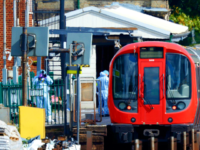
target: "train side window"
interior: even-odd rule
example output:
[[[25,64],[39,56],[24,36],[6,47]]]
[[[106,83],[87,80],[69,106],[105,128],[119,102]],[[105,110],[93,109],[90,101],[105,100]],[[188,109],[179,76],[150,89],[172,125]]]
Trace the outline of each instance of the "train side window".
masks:
[[[167,99],[175,99],[190,98],[191,96],[191,66],[189,61],[188,58],[182,55],[178,54],[166,54],[166,94]]]
[[[137,99],[138,83],[138,55],[136,54],[123,54],[125,55],[121,55],[115,59],[113,67],[113,89],[113,96],[115,100],[120,99],[118,100],[125,99],[131,99],[135,100]]]

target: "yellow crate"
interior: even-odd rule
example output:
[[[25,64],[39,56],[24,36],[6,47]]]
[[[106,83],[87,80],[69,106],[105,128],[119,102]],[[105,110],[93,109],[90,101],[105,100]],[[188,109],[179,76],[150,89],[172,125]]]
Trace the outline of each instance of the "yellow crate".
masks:
[[[40,135],[41,139],[45,138],[45,109],[32,107],[22,106],[20,106],[19,109],[19,124],[20,134],[22,138],[32,138],[36,136]]]

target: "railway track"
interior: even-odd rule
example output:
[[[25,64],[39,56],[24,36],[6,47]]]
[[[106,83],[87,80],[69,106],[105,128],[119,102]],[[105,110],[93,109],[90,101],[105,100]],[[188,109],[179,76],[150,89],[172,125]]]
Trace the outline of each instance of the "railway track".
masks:
[[[193,129],[192,131],[188,132],[184,132],[180,134],[180,138],[178,141],[176,137],[172,136],[167,140],[169,141],[163,141],[158,138],[154,137],[150,137],[146,140],[136,139],[131,142],[133,143],[125,144],[112,143],[110,137],[108,137],[107,132],[107,126],[105,125],[90,125],[88,126],[82,126],[80,129],[80,138],[81,150],[112,150],[110,149],[121,150],[200,150],[200,132],[198,132]],[[73,130],[73,136],[77,137],[76,136],[76,132],[77,130],[75,127]]]

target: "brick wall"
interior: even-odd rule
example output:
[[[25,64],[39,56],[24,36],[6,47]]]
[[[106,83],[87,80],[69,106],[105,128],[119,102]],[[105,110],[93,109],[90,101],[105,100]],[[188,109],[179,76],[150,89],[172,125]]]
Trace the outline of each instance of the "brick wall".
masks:
[[[13,1],[11,0],[6,0],[6,47],[7,49],[11,49],[11,38],[12,34],[13,18]],[[3,61],[3,0],[0,0],[0,21],[1,19],[0,26],[0,81],[2,81],[2,77]],[[7,68],[8,70],[12,70],[13,63],[13,59],[12,61],[8,61],[7,59]],[[8,55],[7,56],[8,58]]]
[[[1,52],[3,49],[3,0],[0,0],[0,21],[1,19],[0,24],[0,74],[3,74],[2,73],[2,71],[1,71],[3,68],[3,60],[2,62],[3,54]],[[2,76],[0,75],[0,81],[2,80]]]
[[[6,0],[6,47],[7,49],[11,49],[11,42],[12,32],[12,28],[14,24],[13,19],[13,0]],[[0,36],[0,81],[1,83],[3,76],[2,78],[3,60],[3,24],[3,0],[0,0]],[[19,0],[21,1],[17,3],[17,18],[19,18],[19,26],[24,26],[25,24],[25,11],[26,7],[25,0]],[[6,60],[7,69],[11,71],[14,64],[14,59],[13,57],[11,61]],[[29,25],[31,28],[32,24],[32,14],[30,14],[29,17]],[[34,71],[35,75],[36,73],[37,67],[33,66],[31,66],[31,71]],[[22,69],[20,66],[18,69],[20,75],[22,71]],[[36,57],[32,57],[30,58],[34,61],[38,59]],[[30,61],[29,61],[30,63],[32,62]],[[8,54],[7,57],[8,59]]]
[[[101,7],[107,5],[109,5],[114,2],[124,3],[138,5],[138,6],[149,7],[166,8],[168,8],[168,0],[80,0],[80,7],[82,8],[90,6]],[[60,2],[44,3],[43,4],[42,0],[37,0],[39,10],[43,9],[50,10],[59,10],[60,6]],[[65,0],[65,10],[68,11],[74,10],[77,9],[77,0]]]
[[[11,49],[11,38],[12,34],[13,18],[13,11],[12,7],[13,5],[13,1],[9,0],[6,4],[6,11],[7,9],[6,18],[6,37],[7,35],[6,40],[6,47],[7,49]],[[13,60],[11,61],[7,61],[8,70],[12,70]]]
[[[132,4],[145,7],[151,7],[164,8],[168,8],[168,0],[116,0],[117,2],[122,3]],[[116,1],[110,0],[100,0],[102,1],[96,0],[80,0],[80,7],[82,8],[90,6],[103,7],[101,6],[109,5],[114,2]]]

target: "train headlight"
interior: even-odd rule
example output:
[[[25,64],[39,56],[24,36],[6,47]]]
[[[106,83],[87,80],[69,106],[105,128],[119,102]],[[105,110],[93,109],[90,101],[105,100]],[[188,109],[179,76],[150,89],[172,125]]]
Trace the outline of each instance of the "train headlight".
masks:
[[[170,123],[174,121],[173,120],[172,118],[168,118],[168,122]]]
[[[131,118],[131,122],[135,123],[134,122],[137,120],[135,118]]]
[[[183,102],[179,102],[177,105],[177,107],[179,110],[183,110],[186,106],[187,105]]]
[[[126,103],[122,102],[120,102],[118,106],[120,110],[125,110],[126,108]]]

